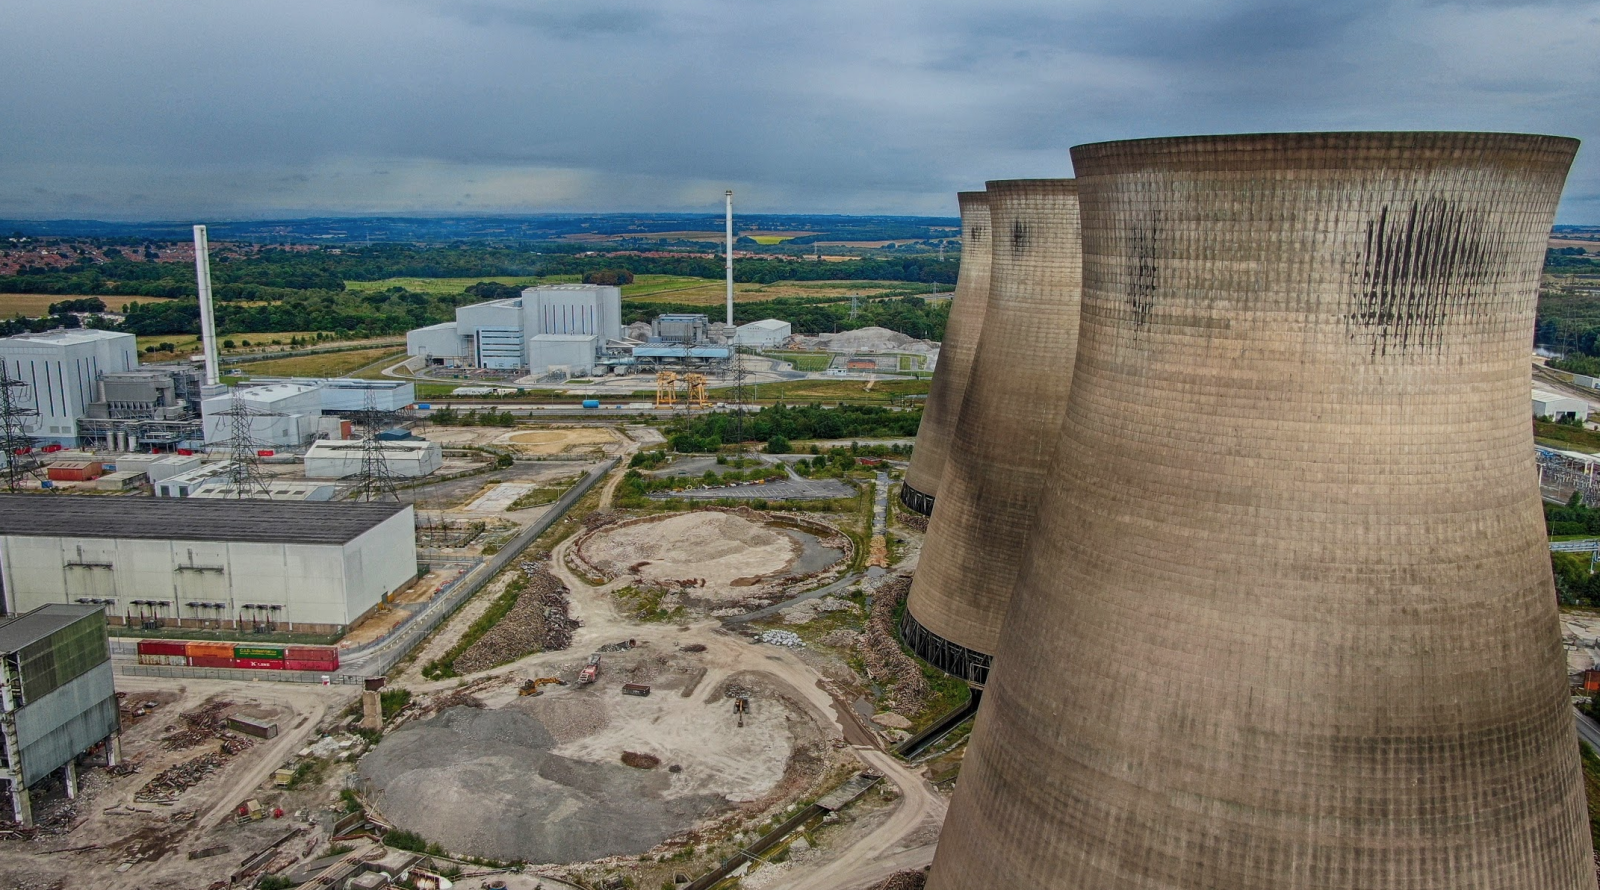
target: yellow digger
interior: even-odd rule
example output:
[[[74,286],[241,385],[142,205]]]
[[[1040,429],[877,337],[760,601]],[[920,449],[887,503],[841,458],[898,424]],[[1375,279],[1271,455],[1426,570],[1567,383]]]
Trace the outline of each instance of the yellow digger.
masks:
[[[519,689],[519,696],[536,696],[542,694],[541,686],[550,685],[566,685],[565,681],[557,677],[542,677],[525,681]]]

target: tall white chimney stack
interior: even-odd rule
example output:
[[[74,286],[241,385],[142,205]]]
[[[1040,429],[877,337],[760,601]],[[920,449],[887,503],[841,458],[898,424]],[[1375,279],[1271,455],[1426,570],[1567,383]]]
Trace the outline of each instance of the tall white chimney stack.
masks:
[[[194,225],[193,230],[202,345],[205,364],[205,385],[212,386],[219,383],[217,344],[210,274],[207,229],[205,225]]]
[[[731,327],[734,323],[734,291],[733,268],[734,235],[733,220],[733,191],[728,189],[725,193],[726,201],[726,315],[726,323]]]

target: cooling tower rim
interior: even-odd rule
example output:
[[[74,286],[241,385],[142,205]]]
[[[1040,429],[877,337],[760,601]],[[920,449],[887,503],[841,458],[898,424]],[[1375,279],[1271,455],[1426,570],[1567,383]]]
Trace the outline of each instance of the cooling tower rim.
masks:
[[[963,205],[970,203],[977,204],[987,204],[989,196],[986,191],[958,191],[957,196],[958,202]]]
[[[1415,162],[1421,160],[1467,162],[1471,157],[1460,152],[1511,156],[1532,155],[1570,162],[1581,142],[1574,137],[1494,131],[1393,131],[1376,130],[1370,131],[1301,131],[1156,137],[1088,143],[1070,148],[1077,175],[1096,175],[1095,164],[1115,162],[1125,165],[1131,161],[1160,158],[1172,166],[1204,167],[1206,159],[1238,161],[1237,153],[1260,153],[1252,160],[1267,165],[1311,167],[1347,167],[1354,155],[1375,162]]]
[[[987,195],[991,205],[997,196],[1005,196],[1029,193],[1043,193],[1076,194],[1079,185],[1075,178],[1035,178],[1030,179],[991,180],[986,183]]]

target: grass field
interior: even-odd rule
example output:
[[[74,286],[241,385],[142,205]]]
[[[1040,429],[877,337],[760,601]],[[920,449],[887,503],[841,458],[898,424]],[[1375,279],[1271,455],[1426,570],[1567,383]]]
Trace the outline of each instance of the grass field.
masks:
[[[823,353],[789,353],[765,352],[764,356],[790,362],[797,371],[812,372],[820,372],[828,368],[832,358],[831,354]]]
[[[72,296],[41,294],[0,294],[0,317],[8,318],[20,314],[31,317],[45,316],[50,304],[91,295]],[[127,304],[135,302],[145,303],[160,302],[168,298],[154,297],[99,296],[110,311],[122,312]]]
[[[857,296],[866,298],[925,292],[926,286],[908,285],[903,282],[857,281],[791,282],[766,284],[735,283],[735,301],[742,303],[760,302],[780,298],[838,298]],[[697,306],[715,306],[725,301],[725,283],[719,280],[684,279],[685,285],[678,289],[662,290],[647,294],[631,293],[624,288],[625,300],[680,303]]]
[[[382,366],[385,361],[401,361],[405,356],[405,350],[397,350],[392,347],[380,347],[267,360],[240,365],[240,369],[248,376],[285,376],[330,377],[347,376],[370,365]]]
[[[506,276],[439,278],[392,278],[375,281],[345,281],[347,290],[358,292],[382,291],[395,286],[403,287],[412,292],[445,295],[461,294],[468,287],[479,282],[486,282],[527,287],[543,284],[577,283],[581,277],[576,275],[557,275],[553,276]],[[622,287],[624,298],[641,297],[689,287],[709,286],[722,287],[721,281],[681,276],[657,274],[640,274],[633,283]]]

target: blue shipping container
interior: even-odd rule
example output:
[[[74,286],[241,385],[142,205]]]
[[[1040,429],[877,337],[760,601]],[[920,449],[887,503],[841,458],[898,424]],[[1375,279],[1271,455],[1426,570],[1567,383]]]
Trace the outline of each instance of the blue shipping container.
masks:
[[[598,408],[600,404],[599,400],[593,399],[587,399],[582,402],[582,407],[587,409],[592,408]]]

